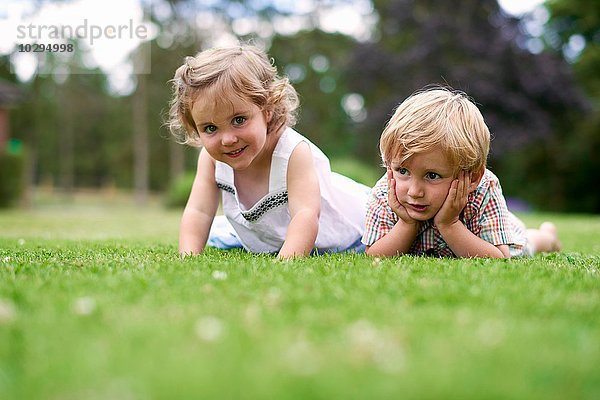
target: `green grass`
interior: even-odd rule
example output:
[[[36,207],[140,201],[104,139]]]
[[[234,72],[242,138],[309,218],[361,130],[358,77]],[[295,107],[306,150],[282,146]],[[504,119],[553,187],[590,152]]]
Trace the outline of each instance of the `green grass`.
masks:
[[[253,398],[300,399],[308,398],[521,399],[596,399],[600,397],[600,216],[533,215],[523,216],[530,225],[549,218],[557,222],[565,252],[513,260],[458,260],[411,257],[377,260],[361,255],[332,255],[278,263],[273,257],[211,250],[198,257],[180,259],[175,250],[179,212],[152,207],[140,210],[126,204],[87,204],[74,202],[67,207],[52,204],[32,210],[0,211],[0,399],[96,399]]]

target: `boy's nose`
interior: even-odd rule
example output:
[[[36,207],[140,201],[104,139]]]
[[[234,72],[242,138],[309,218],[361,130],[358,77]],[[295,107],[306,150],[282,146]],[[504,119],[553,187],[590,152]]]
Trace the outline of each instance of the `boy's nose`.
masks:
[[[407,194],[412,198],[418,198],[423,196],[423,191],[421,185],[416,180],[412,180],[408,188]]]

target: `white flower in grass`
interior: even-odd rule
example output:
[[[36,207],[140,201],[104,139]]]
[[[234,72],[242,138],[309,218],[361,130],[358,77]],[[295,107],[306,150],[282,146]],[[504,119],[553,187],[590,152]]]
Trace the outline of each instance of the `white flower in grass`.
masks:
[[[381,262],[381,258],[377,257],[373,258],[372,262],[372,266],[374,267],[378,267],[379,266]]]
[[[14,306],[11,302],[1,299],[0,300],[0,325],[4,324],[9,323],[14,320],[16,313],[15,307]]]
[[[82,316],[86,316],[90,315],[95,311],[96,307],[96,301],[90,297],[85,296],[79,298],[75,300],[72,307],[75,314]]]
[[[350,325],[347,329],[347,334],[351,349],[350,354],[354,361],[360,363],[370,362],[374,364],[382,371],[388,373],[393,373],[400,372],[405,366],[405,353],[401,344],[390,332],[378,329],[368,321],[364,320],[359,320]]]
[[[283,294],[281,290],[277,287],[270,287],[264,297],[264,301],[267,306],[272,307],[277,307],[282,304],[283,298]]]
[[[18,244],[21,246],[25,245],[26,241],[25,240],[21,238],[21,239],[18,240]]]
[[[8,262],[11,260],[11,257],[7,256],[3,258],[3,262],[7,263]]]
[[[289,346],[284,353],[284,361],[287,367],[295,374],[304,376],[313,375],[319,372],[321,361],[318,351],[310,342],[304,339],[300,339]]]
[[[501,344],[505,339],[506,335],[506,331],[505,324],[500,320],[487,320],[482,322],[476,332],[477,335],[480,341],[484,346],[491,347],[495,347]]]
[[[223,322],[219,319],[213,316],[206,316],[199,319],[196,323],[196,333],[199,338],[204,341],[209,342],[214,342],[218,340],[223,334],[224,330],[224,326]]]
[[[228,276],[226,272],[217,270],[216,270],[212,272],[212,278],[216,280],[226,280]]]
[[[260,330],[262,319],[262,311],[261,307],[257,304],[252,303],[245,308],[243,316],[246,329],[252,333],[256,333]]]

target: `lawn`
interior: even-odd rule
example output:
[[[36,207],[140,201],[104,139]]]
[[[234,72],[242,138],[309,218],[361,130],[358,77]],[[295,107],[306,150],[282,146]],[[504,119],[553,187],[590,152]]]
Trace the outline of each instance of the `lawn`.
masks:
[[[534,225],[547,218],[556,221],[565,251],[559,254],[509,260],[462,260],[404,257],[380,260],[360,255],[331,255],[280,263],[272,257],[211,250],[198,257],[180,259],[176,250],[179,211],[166,211],[156,204],[142,209],[120,202],[87,201],[40,205],[32,210],[0,211],[0,399],[226,399],[385,398],[430,399],[600,399],[600,216],[523,214],[525,221]]]

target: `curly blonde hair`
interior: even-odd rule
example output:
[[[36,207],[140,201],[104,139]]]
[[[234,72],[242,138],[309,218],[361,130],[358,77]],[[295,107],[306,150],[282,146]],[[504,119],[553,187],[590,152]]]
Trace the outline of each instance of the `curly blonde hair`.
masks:
[[[394,160],[403,163],[414,154],[426,152],[440,145],[454,167],[455,174],[462,170],[469,172],[481,171],[485,168],[489,151],[490,140],[490,132],[479,109],[464,92],[454,90],[444,87],[433,87],[417,91],[398,106],[393,115],[386,125],[380,139],[380,150],[382,159],[385,165]]]
[[[201,96],[218,99],[229,93],[245,101],[249,101],[256,105],[261,111],[271,113],[271,118],[267,126],[267,133],[277,132],[284,126],[294,127],[299,103],[297,93],[287,78],[278,76],[276,68],[263,50],[251,45],[242,45],[233,47],[212,48],[199,53],[194,57],[186,57],[184,64],[177,69],[172,80],[173,97],[170,103],[168,126],[172,134],[182,143],[194,146],[201,145],[200,136],[191,114],[194,102],[202,100]],[[207,96],[212,93],[216,96]]]

